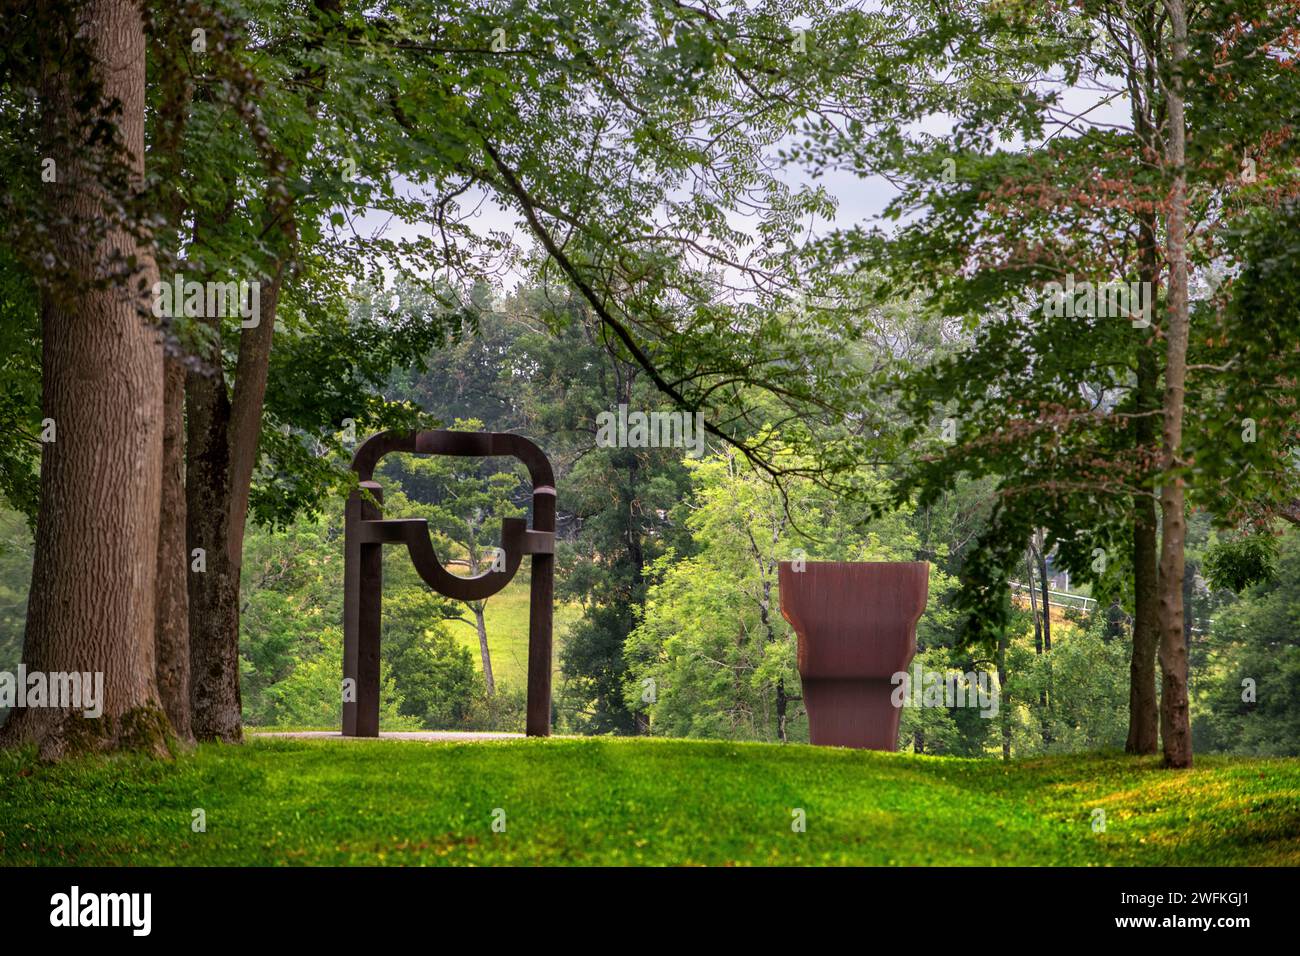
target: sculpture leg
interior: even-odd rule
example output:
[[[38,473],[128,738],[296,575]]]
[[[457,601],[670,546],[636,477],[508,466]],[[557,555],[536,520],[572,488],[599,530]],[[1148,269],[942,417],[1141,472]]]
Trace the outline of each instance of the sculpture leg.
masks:
[[[382,546],[378,544],[363,544],[360,549],[360,580],[361,586],[359,607],[356,736],[377,737],[379,733],[380,663],[380,633],[382,590]]]
[[[550,736],[550,727],[552,663],[552,627],[554,554],[537,554],[532,557],[531,575],[530,622],[526,729],[527,736]]]
[[[381,518],[380,508],[362,497],[361,493],[354,493],[347,502],[345,520],[344,663],[343,735],[378,737],[380,630],[382,591],[382,544],[360,542],[359,522]]]

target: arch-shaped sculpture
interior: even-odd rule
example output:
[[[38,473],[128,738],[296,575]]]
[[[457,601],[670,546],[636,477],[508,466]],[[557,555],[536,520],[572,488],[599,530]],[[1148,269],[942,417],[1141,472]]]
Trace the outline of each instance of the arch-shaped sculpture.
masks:
[[[438,430],[409,433],[383,432],[368,438],[356,451],[351,465],[360,480],[358,488],[348,499],[345,514],[344,675],[343,734],[349,736],[378,736],[380,627],[382,600],[382,546],[387,543],[404,543],[419,576],[438,593],[460,600],[479,600],[497,593],[514,578],[525,554],[532,560],[526,731],[529,736],[549,736],[550,727],[555,510],[556,496],[553,471],[544,453],[532,442],[513,434]],[[501,544],[506,566],[467,579],[451,574],[437,559],[425,519],[383,519],[381,487],[372,477],[380,458],[392,452],[470,457],[511,456],[527,466],[532,484],[532,528],[521,518],[503,518]]]

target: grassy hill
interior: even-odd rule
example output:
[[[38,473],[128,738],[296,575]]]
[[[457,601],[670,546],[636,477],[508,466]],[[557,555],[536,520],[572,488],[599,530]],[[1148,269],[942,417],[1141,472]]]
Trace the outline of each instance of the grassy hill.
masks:
[[[7,864],[650,864],[1295,865],[1300,863],[1300,759],[1201,758],[1193,772],[1165,773],[1154,760],[1111,756],[1058,757],[1007,763],[793,746],[608,738],[453,743],[254,739],[242,747],[204,746],[170,764],[141,758],[90,758],[53,766],[36,764],[30,755],[0,753],[0,862]],[[206,811],[206,833],[191,832],[194,809]],[[504,809],[506,832],[492,832],[493,812]],[[806,832],[792,832],[795,809],[806,813]],[[1094,808],[1105,812],[1105,832],[1094,832]]]

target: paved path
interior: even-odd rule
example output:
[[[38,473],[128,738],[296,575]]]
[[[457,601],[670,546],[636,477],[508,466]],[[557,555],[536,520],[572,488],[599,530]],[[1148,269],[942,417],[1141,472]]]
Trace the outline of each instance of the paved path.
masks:
[[[383,739],[414,740],[419,741],[458,741],[462,742],[488,740],[523,739],[525,735],[520,733],[488,732],[421,731],[415,732],[381,732],[379,736]],[[342,740],[363,738],[346,738],[338,731],[295,731],[268,732],[251,731],[249,737],[276,737],[306,739],[337,739]]]

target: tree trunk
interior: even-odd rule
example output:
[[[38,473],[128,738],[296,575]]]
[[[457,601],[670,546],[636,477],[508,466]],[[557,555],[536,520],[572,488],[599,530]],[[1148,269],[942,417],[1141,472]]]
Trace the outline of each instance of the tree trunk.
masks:
[[[1156,653],[1159,642],[1159,605],[1157,516],[1155,500],[1144,491],[1134,495],[1133,542],[1134,613],[1130,667],[1130,710],[1126,752],[1134,754],[1152,754],[1157,753],[1159,733],[1157,696],[1155,686]],[[1135,401],[1135,445],[1139,450],[1154,448],[1158,439],[1154,414],[1160,410],[1158,358],[1152,341],[1139,344],[1136,366]],[[1150,299],[1154,311],[1159,270],[1155,217],[1145,213],[1139,218],[1140,278],[1152,292]],[[1156,319],[1153,313],[1151,330],[1156,329]]]
[[[148,302],[144,294],[158,278],[152,252],[117,225],[88,241],[83,225],[104,220],[113,204],[128,197],[108,197],[88,157],[100,151],[88,138],[77,109],[88,77],[71,74],[67,67],[45,78],[47,154],[55,159],[59,180],[50,186],[52,212],[65,218],[50,234],[52,249],[67,261],[68,271],[42,290],[42,410],[56,424],[56,439],[42,447],[41,496],[23,656],[29,671],[102,673],[101,719],[84,717],[84,707],[16,709],[0,735],[7,746],[35,743],[41,756],[51,760],[79,751],[137,748],[165,755],[166,720],[160,706],[155,675],[154,646],[155,581],[162,472],[163,355],[156,332],[146,321]],[[121,104],[116,123],[132,187],[140,186],[144,169],[145,40],[139,7],[128,0],[90,0],[80,12],[78,27],[92,57],[89,79],[101,83],[101,100]],[[97,286],[114,255],[137,259],[129,282]]]
[[[201,547],[206,551],[207,573],[190,575],[190,620],[192,726],[197,739],[237,742],[242,738],[241,694],[239,684],[239,621],[242,550],[253,471],[255,467],[274,325],[285,264],[283,258],[260,294],[261,311],[256,325],[241,330],[233,402],[228,395],[219,353],[207,357],[214,373],[189,375],[187,405],[189,411],[187,496],[190,549]]]
[[[485,623],[485,601],[467,602],[474,613],[486,686],[488,695],[491,696],[495,694],[495,686]]]
[[[1155,502],[1148,495],[1137,495],[1134,504],[1134,581],[1135,597],[1130,668],[1130,705],[1128,734],[1125,749],[1130,754],[1155,754],[1158,747],[1158,711],[1155,681],[1155,660],[1160,631],[1157,559],[1157,527]]]
[[[1036,656],[1040,656],[1043,652],[1042,633],[1042,628],[1038,613],[1038,602],[1034,582],[1034,571],[1032,557],[1032,541],[1026,551],[1027,589],[1034,628],[1035,638],[1035,648]]]
[[[193,739],[190,717],[190,666],[188,576],[192,572],[186,538],[187,533],[184,466],[184,404],[185,370],[179,358],[169,355],[165,361],[163,431],[163,462],[156,587],[157,601],[155,629],[156,676],[161,702],[177,737],[187,742]]]
[[[1047,654],[1051,650],[1050,591],[1044,554],[1045,546],[1045,534],[1036,531],[1031,538],[1029,553],[1033,562],[1037,564],[1041,590],[1042,614],[1041,643],[1036,643],[1036,650],[1039,655]],[[1040,735],[1045,748],[1051,745],[1053,739],[1050,723],[1050,710],[1051,702],[1049,673],[1046,684],[1040,692],[1039,710]],[[1031,565],[1030,587],[1031,599],[1033,595],[1033,569]],[[1038,637],[1036,621],[1036,638]]]
[[[264,195],[263,234],[279,245],[260,293],[260,313],[256,324],[241,330],[232,396],[228,396],[220,352],[208,359],[218,371],[215,376],[189,376],[188,423],[188,447],[187,462],[201,465],[201,475],[187,477],[190,547],[205,547],[208,561],[208,574],[190,576],[191,703],[194,734],[200,739],[238,742],[243,734],[239,680],[240,588],[242,553],[253,473],[256,467],[273,335],[280,295],[298,246],[293,195],[273,186]],[[338,28],[340,0],[315,0],[313,5],[325,29]],[[309,87],[321,82],[326,68],[314,64],[304,70],[299,79]],[[314,118],[319,103],[309,96],[308,113]],[[281,176],[290,177],[287,158],[282,156]],[[320,37],[310,38],[308,48],[319,47]],[[194,519],[194,509],[202,508],[206,514]]]
[[[1006,659],[1008,644],[1007,629],[1003,628],[999,635],[996,657],[995,661],[999,685],[1002,744],[1002,754],[1004,761],[1009,761],[1011,754],[1011,727],[1009,721],[1009,716],[1011,711],[1009,694],[1007,692],[1007,680]]]
[[[1164,477],[1160,493],[1163,530],[1160,559],[1160,642],[1158,655],[1162,673],[1161,726],[1165,765],[1172,767],[1191,767],[1192,757],[1188,699],[1188,663],[1183,630],[1183,583],[1185,552],[1185,482],[1183,476],[1170,470],[1183,466],[1181,450],[1189,321],[1186,220],[1185,127],[1182,71],[1186,55],[1187,25],[1183,0],[1165,0],[1172,30],[1171,51],[1172,78],[1168,95],[1169,138],[1166,161],[1174,176],[1169,203],[1167,237],[1169,266],[1164,413]]]
[[[187,379],[186,508],[188,550],[203,549],[206,571],[189,573],[190,689],[192,731],[197,739],[236,742],[241,738],[241,702],[238,676],[239,568],[229,560],[229,447],[227,439],[230,407],[219,355],[209,355],[210,372],[190,372]]]
[[[1046,537],[1044,532],[1038,532],[1035,553],[1039,570],[1042,599],[1043,623],[1043,649],[1045,654],[1050,654],[1052,649],[1050,609],[1050,587],[1046,559]]]
[[[187,546],[185,483],[185,387],[184,346],[175,327],[164,322],[164,364],[163,460],[156,586],[155,654],[157,683],[162,703],[177,737],[186,743],[193,740],[190,718],[189,575],[192,563]],[[189,24],[183,11],[155,10],[147,39],[147,56],[158,79],[159,96],[153,136],[145,162],[155,173],[164,224],[155,235],[155,252],[161,280],[169,283],[179,268],[178,255],[183,246],[186,197],[184,190],[184,137],[194,91],[186,58],[190,41]]]
[[[781,743],[788,743],[787,725],[789,719],[789,703],[803,700],[802,696],[793,696],[786,693],[783,678],[778,678],[776,689],[778,738]]]
[[[786,733],[787,705],[784,689],[784,683],[782,679],[778,679],[776,689],[776,711],[778,740],[782,743],[788,742]]]

